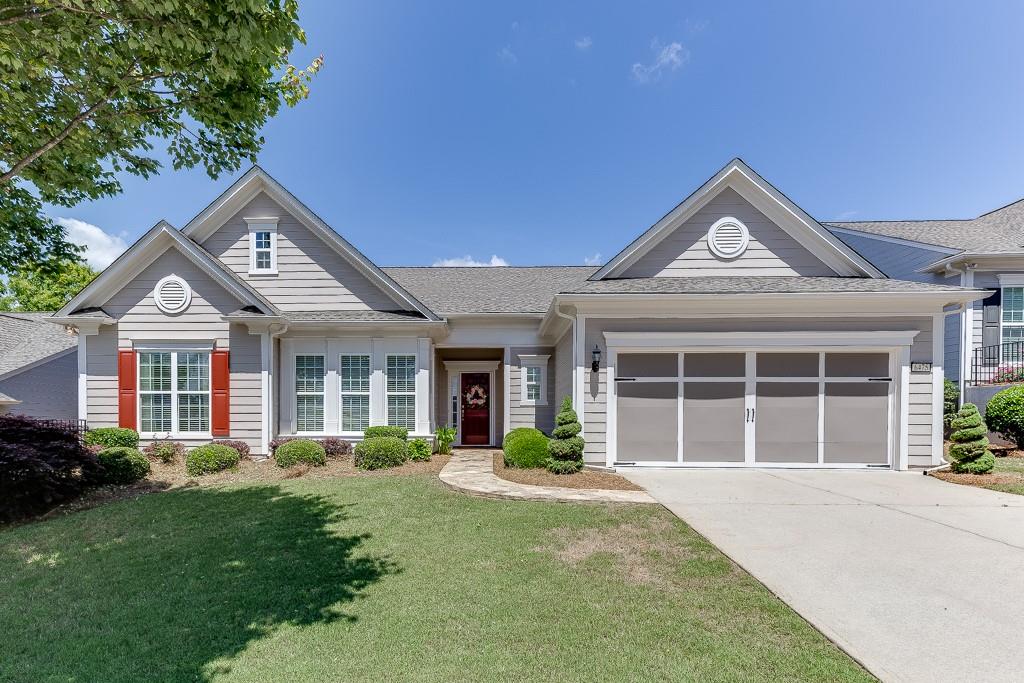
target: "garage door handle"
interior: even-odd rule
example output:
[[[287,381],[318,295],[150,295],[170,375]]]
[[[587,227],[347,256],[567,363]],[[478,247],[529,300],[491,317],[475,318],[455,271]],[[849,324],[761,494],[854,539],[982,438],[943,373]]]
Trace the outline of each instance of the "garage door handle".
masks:
[[[748,408],[746,411],[746,422],[754,422],[756,413],[756,409],[752,409]]]
[[[619,382],[624,382],[628,381],[631,382],[636,381],[636,378],[632,377],[616,377],[614,381]]]
[[[887,377],[879,377],[877,378],[868,378],[868,381],[877,382],[891,382],[893,378]]]

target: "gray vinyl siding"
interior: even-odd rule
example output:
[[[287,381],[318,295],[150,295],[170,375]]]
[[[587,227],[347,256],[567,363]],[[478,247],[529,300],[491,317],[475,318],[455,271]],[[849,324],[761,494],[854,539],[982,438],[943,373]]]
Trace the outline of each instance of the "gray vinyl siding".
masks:
[[[72,349],[26,370],[0,381],[0,392],[22,402],[11,407],[9,412],[38,418],[61,419],[77,419],[78,404],[77,399],[77,351]]]
[[[247,328],[241,325],[230,325],[230,353],[229,358],[230,380],[230,438],[244,441],[249,444],[252,454],[262,454],[261,433],[262,428],[261,341],[260,336],[249,334]]]
[[[554,400],[559,403],[567,396],[571,397],[573,393],[572,388],[573,343],[572,326],[566,332],[556,344],[554,354],[555,393]]]
[[[881,239],[875,236],[836,232],[836,236],[870,262],[887,276],[896,279],[952,285],[960,285],[960,275],[955,275],[947,277],[936,273],[923,273],[917,271],[947,256],[949,252],[897,243]],[[942,360],[945,377],[957,382],[960,372],[960,316],[955,314],[946,317],[944,327],[944,356]],[[978,334],[980,335],[980,320]]]
[[[394,310],[401,307],[360,272],[346,259],[264,193],[261,193],[203,242],[202,246],[238,274],[275,305],[284,311],[304,310]],[[277,237],[278,275],[249,275],[249,232],[244,217],[278,217]]]
[[[522,427],[534,427],[548,434],[553,430],[556,406],[555,387],[555,374],[553,364],[553,349],[549,347],[513,347],[511,350],[509,400],[510,404],[510,429]],[[522,369],[519,354],[546,354],[550,356],[547,362],[546,379],[546,405],[521,405],[521,377]]]
[[[928,317],[893,318],[830,319],[778,319],[726,320],[704,319],[682,320],[660,319],[587,319],[584,334],[584,348],[600,347],[602,354],[600,373],[587,373],[588,378],[584,385],[584,425],[586,444],[585,458],[587,462],[604,463],[606,450],[607,390],[606,362],[608,357],[603,331],[701,331],[705,332],[728,331],[875,331],[915,329],[919,331],[911,348],[911,361],[932,362],[932,318]],[[926,466],[932,463],[932,373],[912,373],[909,388],[909,465]]]
[[[101,326],[98,334],[86,336],[87,394],[87,419],[90,427],[118,426],[118,372],[117,368],[118,330],[116,325]]]
[[[836,274],[795,239],[760,212],[731,188],[726,188],[686,222],[662,240],[623,273],[623,277],[678,277],[715,275],[812,276],[830,276]],[[728,260],[717,257],[708,249],[707,232],[716,221],[727,216],[735,217],[747,226],[750,236],[749,246],[740,257]]]

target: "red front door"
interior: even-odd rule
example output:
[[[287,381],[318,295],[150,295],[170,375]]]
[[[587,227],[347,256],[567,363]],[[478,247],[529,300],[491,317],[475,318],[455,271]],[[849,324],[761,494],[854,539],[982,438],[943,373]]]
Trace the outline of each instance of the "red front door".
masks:
[[[462,436],[461,444],[466,445],[488,445],[490,441],[490,414],[491,394],[489,373],[462,373],[461,378]]]

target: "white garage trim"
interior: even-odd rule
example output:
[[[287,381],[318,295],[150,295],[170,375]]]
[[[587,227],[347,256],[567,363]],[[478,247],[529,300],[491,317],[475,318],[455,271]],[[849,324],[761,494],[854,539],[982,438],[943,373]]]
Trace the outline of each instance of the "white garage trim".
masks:
[[[677,407],[677,456],[675,462],[637,462],[632,466],[677,467],[760,467],[871,468],[880,465],[863,463],[826,463],[824,450],[825,412],[825,383],[864,382],[870,378],[825,377],[825,352],[860,353],[886,353],[889,358],[888,424],[887,447],[889,455],[886,466],[902,470],[907,468],[909,459],[908,430],[910,346],[918,331],[890,332],[838,332],[692,333],[604,333],[607,346],[606,417],[606,466],[617,466],[618,392],[615,379],[619,353],[679,353],[678,377],[635,377],[634,382],[678,382]],[[683,455],[683,388],[687,383],[733,381],[738,378],[686,378],[683,372],[686,352],[707,351],[709,346],[724,352],[746,352],[745,400],[749,406],[755,401],[757,377],[751,366],[757,351],[819,353],[819,371],[817,377],[772,377],[771,382],[818,383],[817,441],[818,445],[818,463],[789,463],[755,462],[752,433],[755,426],[747,422],[744,427],[745,457],[743,462],[686,462]]]

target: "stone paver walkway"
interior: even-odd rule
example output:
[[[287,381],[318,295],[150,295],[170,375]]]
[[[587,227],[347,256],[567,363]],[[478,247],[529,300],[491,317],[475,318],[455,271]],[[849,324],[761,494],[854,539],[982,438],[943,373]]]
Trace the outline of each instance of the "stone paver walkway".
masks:
[[[506,499],[575,502],[626,503],[655,504],[655,500],[644,491],[631,491],[600,489],[577,489],[561,487],[537,486],[518,483],[500,478],[493,473],[493,451],[481,449],[456,450],[439,474],[442,482],[455,489],[477,496]]]

